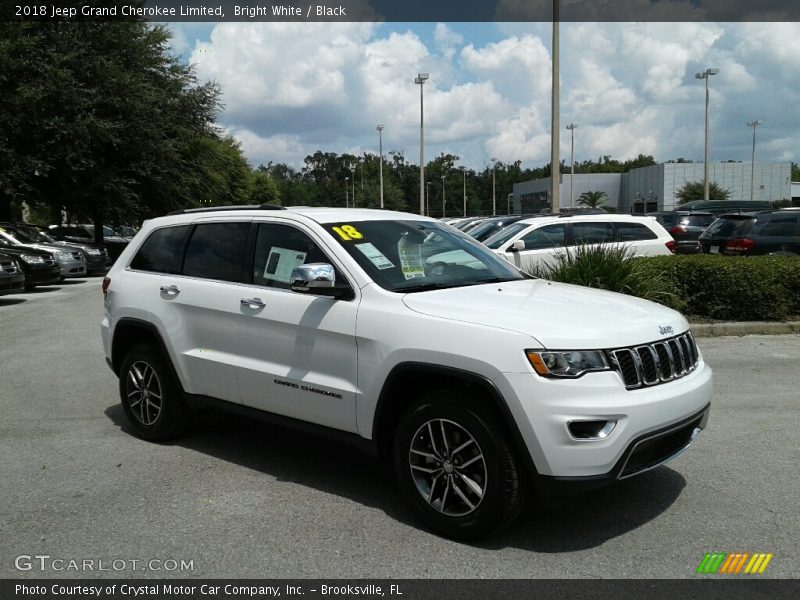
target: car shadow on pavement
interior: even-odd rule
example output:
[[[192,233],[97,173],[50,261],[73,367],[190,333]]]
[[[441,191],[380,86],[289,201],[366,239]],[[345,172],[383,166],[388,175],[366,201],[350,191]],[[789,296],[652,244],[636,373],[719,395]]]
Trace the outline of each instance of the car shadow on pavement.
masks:
[[[86,279],[66,279],[59,284],[62,285],[67,285],[65,286],[80,284],[86,283]]]
[[[24,298],[20,298],[14,297],[8,298],[4,297],[0,297],[0,307],[5,306],[9,306],[22,303],[27,300]]]
[[[226,413],[210,412],[199,416],[186,435],[166,443],[183,447],[275,477],[280,482],[290,482],[349,499],[360,504],[384,511],[391,518],[416,528],[423,528],[412,516],[398,492],[389,463],[375,458],[348,444]],[[676,501],[686,484],[684,477],[672,469],[663,467],[605,488],[561,500],[556,509],[545,509],[530,501],[523,514],[511,527],[487,539],[469,544],[479,548],[492,549],[511,547],[534,552],[555,553],[591,549],[641,526],[662,514]],[[135,435],[125,416],[121,405],[115,403],[103,412],[125,433]]]
[[[61,290],[61,283],[55,285],[41,286],[37,286],[31,289],[26,289],[24,293],[27,294],[44,294]]]

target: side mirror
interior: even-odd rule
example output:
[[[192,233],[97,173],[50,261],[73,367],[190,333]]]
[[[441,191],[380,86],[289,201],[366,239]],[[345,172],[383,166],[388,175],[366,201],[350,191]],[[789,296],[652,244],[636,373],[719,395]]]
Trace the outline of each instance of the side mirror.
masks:
[[[335,279],[335,271],[333,266],[327,263],[310,263],[294,267],[290,275],[291,289],[296,292],[313,294],[343,298],[354,297],[351,288],[346,285],[337,285]]]
[[[525,250],[525,242],[522,240],[516,240],[508,249],[509,252],[518,252],[524,250]]]

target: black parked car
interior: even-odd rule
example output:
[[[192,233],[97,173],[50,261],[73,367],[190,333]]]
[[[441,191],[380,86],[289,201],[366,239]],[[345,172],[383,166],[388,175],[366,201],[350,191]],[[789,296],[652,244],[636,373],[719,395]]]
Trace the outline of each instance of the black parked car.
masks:
[[[647,216],[653,216],[667,230],[676,242],[676,254],[694,254],[702,252],[699,240],[700,236],[705,230],[716,218],[712,212],[697,212],[677,210],[675,211],[663,211],[647,213]]]
[[[60,241],[75,242],[89,244],[94,244],[94,234],[93,225],[51,225],[47,233],[53,238]],[[103,244],[108,251],[110,262],[115,261],[118,256],[123,252],[130,240],[115,235],[113,230],[109,227],[103,227]]]
[[[14,246],[4,240],[0,239],[0,253],[12,256],[23,270],[25,277],[24,288],[29,290],[38,285],[50,285],[59,283],[61,278],[61,271],[53,256],[48,252],[22,246]]]
[[[0,222],[0,226],[14,230],[18,239],[24,243],[37,244],[45,244],[53,246],[61,246],[80,249],[84,254],[87,265],[87,273],[105,273],[109,260],[109,256],[107,250],[93,243],[73,241],[69,242],[57,241],[37,226],[20,222]]]
[[[723,215],[712,223],[700,237],[703,253],[717,253],[733,255],[800,255],[800,211],[792,210],[771,210],[752,213]]]
[[[7,254],[0,253],[0,295],[12,294],[24,290],[25,276],[15,257]]]

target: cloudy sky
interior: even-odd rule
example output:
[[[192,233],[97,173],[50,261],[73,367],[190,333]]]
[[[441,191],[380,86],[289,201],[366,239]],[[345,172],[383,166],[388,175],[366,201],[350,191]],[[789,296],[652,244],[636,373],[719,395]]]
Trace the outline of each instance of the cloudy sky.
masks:
[[[174,51],[195,65],[200,79],[214,79],[222,85],[225,108],[219,123],[239,141],[253,166],[270,161],[300,166],[305,156],[318,150],[342,153],[378,152],[377,124],[384,124],[384,152],[399,150],[415,164],[419,158],[419,87],[413,83],[417,72],[431,73],[425,91],[426,161],[444,151],[460,156],[468,168],[482,169],[493,156],[506,163],[521,160],[525,168],[549,163],[551,34],[550,23],[268,23],[172,24]],[[570,140],[564,125],[574,121],[576,161],[607,155],[622,160],[648,153],[660,161],[679,158],[703,160],[704,84],[693,75],[709,66],[721,69],[710,81],[710,160],[750,160],[752,133],[746,122],[763,121],[757,132],[757,161],[800,161],[800,23],[561,23],[561,156],[569,162]]]

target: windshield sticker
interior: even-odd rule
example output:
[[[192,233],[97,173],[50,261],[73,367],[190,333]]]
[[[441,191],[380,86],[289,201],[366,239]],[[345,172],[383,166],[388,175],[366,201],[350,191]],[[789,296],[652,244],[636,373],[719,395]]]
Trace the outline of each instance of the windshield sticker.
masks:
[[[356,239],[363,239],[363,235],[352,225],[344,224],[340,226],[335,226],[331,229],[338,234],[343,241],[350,241]]]
[[[421,255],[421,244],[407,243],[405,235],[398,243],[398,250],[401,266],[401,270],[406,280],[422,277],[425,277],[425,273]]]
[[[286,284],[290,283],[290,278],[292,270],[297,266],[304,264],[307,253],[280,247],[272,247],[269,254],[264,271],[264,279],[277,281]]]
[[[381,270],[392,268],[395,266],[384,254],[371,243],[360,243],[355,245],[374,266]]]

